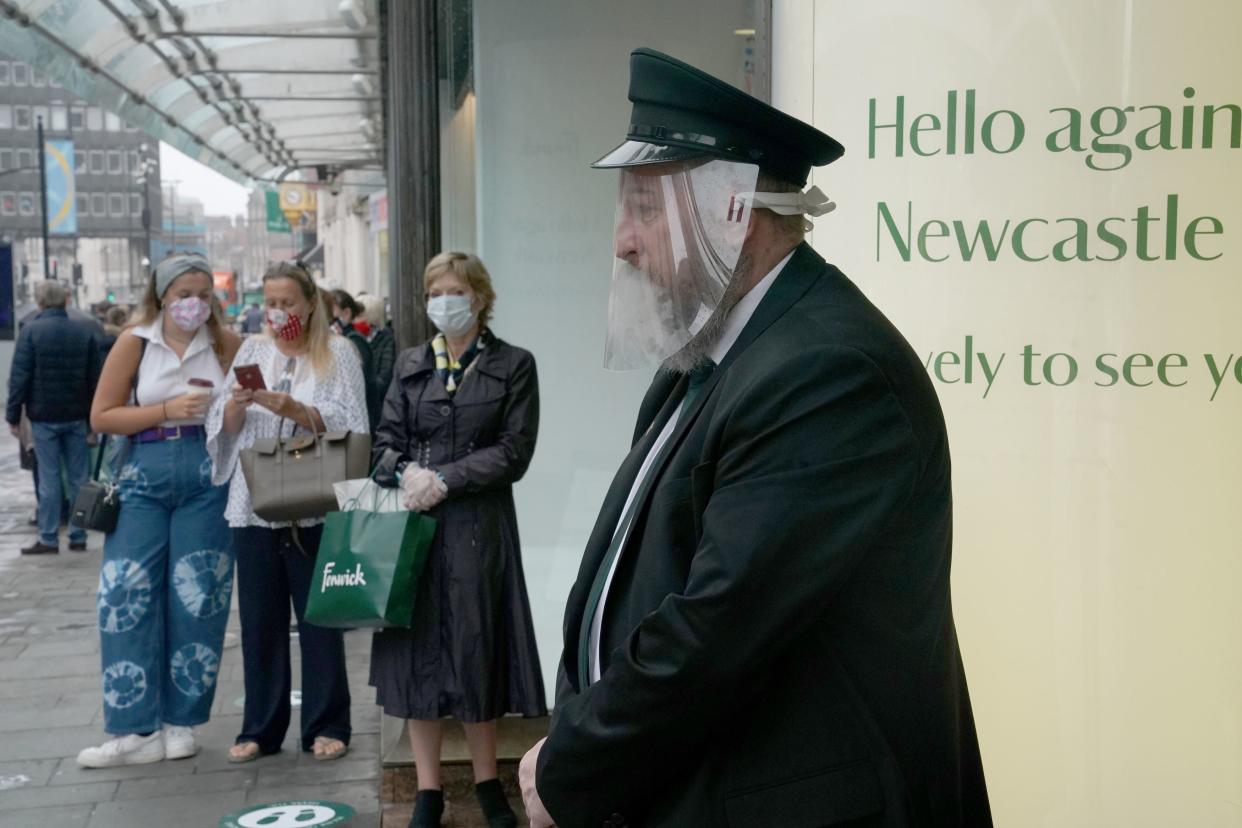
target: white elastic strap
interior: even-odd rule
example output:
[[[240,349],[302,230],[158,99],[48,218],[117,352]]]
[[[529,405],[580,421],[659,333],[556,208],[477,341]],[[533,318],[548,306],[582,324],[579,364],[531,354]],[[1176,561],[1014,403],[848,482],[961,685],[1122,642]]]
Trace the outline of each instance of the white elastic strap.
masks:
[[[806,191],[780,193],[764,192],[743,193],[738,196],[742,198],[751,197],[753,208],[764,208],[781,215],[799,215],[818,217],[833,211],[837,205],[828,198],[818,186],[813,186]],[[814,225],[807,219],[804,223],[804,230],[810,231]]]

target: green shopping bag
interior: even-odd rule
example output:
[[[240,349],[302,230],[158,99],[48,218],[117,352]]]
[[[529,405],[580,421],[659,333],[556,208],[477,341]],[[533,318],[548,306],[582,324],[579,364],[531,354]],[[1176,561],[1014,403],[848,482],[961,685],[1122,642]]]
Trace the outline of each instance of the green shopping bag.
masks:
[[[435,530],[435,519],[413,511],[380,512],[354,510],[327,513],[305,612],[307,622],[326,627],[369,627],[410,626],[418,582],[427,558]]]

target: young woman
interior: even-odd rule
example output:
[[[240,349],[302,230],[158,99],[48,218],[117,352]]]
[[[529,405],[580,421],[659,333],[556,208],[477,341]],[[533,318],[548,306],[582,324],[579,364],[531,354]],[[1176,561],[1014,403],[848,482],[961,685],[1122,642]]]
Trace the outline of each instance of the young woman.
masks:
[[[184,758],[197,753],[192,727],[209,719],[232,590],[233,558],[224,515],[226,488],[213,484],[205,446],[204,418],[213,395],[223,390],[225,371],[241,341],[221,324],[209,263],[195,254],[174,254],[157,265],[135,323],[120,334],[104,365],[91,410],[91,426],[96,431],[128,437],[117,472],[122,503],[116,528],[105,540],[98,598],[102,661],[105,730],[115,738],[79,753],[78,763],[93,768]]]
[[[270,268],[263,278],[266,330],[246,338],[225,381],[229,392],[217,398],[207,418],[207,445],[214,482],[230,484],[225,516],[232,531],[237,564],[245,691],[243,726],[229,757],[233,763],[247,762],[280,750],[291,718],[290,692],[289,619],[290,603],[297,618],[302,664],[301,747],[319,759],[338,759],[346,753],[351,733],[348,686],[342,632],[305,623],[304,614],[314,562],[322,532],[322,519],[269,524],[254,513],[247,484],[238,462],[239,452],[260,439],[295,430],[369,432],[363,378],[356,348],[344,338],[329,334],[328,306],[307,272],[297,264],[283,263]],[[251,391],[237,384],[234,371],[239,365],[258,365],[266,388]]]
[[[410,827],[439,826],[443,807],[440,770],[441,718],[449,715],[463,723],[473,763],[476,793],[491,828],[508,828],[517,824],[496,776],[496,719],[509,712],[532,716],[546,714],[546,704],[523,573],[512,484],[523,476],[533,455],[538,427],[539,403],[534,356],[495,337],[487,327],[495,297],[487,271],[477,257],[462,253],[441,253],[428,264],[424,278],[429,316],[440,332],[428,343],[401,353],[375,438],[376,480],[392,483],[399,477],[405,506],[435,516],[438,531],[419,585],[412,627],[381,630],[373,639],[371,680],[386,714],[407,719],[416,763],[419,790]]]

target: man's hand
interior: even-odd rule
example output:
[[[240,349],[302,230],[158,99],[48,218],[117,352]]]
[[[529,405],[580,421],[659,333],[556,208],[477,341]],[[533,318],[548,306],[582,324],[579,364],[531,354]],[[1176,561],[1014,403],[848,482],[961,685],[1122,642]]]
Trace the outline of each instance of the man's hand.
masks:
[[[12,436],[16,437],[20,437],[20,424],[9,424],[9,430]]]
[[[544,807],[536,788],[536,772],[539,753],[546,740],[546,736],[533,746],[520,761],[518,777],[526,813],[529,820],[530,828],[555,828],[555,824]]]

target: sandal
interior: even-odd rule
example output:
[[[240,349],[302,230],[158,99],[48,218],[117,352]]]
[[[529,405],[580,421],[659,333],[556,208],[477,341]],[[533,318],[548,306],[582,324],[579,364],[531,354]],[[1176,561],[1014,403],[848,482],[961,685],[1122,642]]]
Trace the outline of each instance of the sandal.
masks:
[[[333,737],[317,736],[313,743],[312,750],[315,759],[321,761],[329,761],[341,758],[348,752],[348,745],[342,741]]]
[[[241,764],[250,762],[260,758],[263,754],[261,749],[258,743],[253,741],[246,741],[235,744],[229,749],[228,758],[229,762],[235,764]]]

